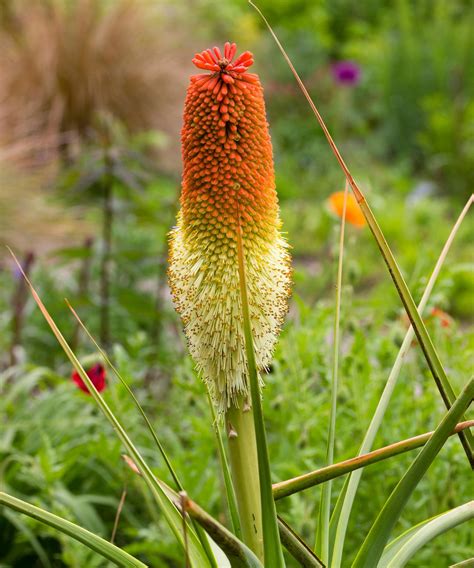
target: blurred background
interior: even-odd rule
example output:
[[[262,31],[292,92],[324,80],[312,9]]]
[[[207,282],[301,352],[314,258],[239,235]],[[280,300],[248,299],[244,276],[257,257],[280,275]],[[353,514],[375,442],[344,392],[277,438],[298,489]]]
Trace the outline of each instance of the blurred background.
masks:
[[[277,48],[255,11],[243,0],[0,0],[0,243],[13,249],[64,333],[86,362],[96,363],[94,351],[73,320],[63,300],[67,296],[96,338],[109,348],[155,420],[194,493],[211,510],[223,510],[206,402],[187,355],[180,324],[170,303],[166,279],[167,236],[178,207],[181,169],[180,140],[181,115],[194,52],[235,40],[240,51],[252,50],[265,92],[284,229],[291,244],[295,270],[292,306],[265,395],[276,474],[281,479],[322,463],[325,445],[315,443],[325,433],[328,405],[326,393],[338,220],[327,200],[344,186],[344,179],[322,133]],[[417,301],[443,244],[474,185],[474,7],[470,0],[260,0],[258,4],[279,36],[314,99],[354,176],[363,188]],[[123,481],[113,478],[120,449],[84,394],[75,391],[64,356],[29,296],[5,246],[0,247],[0,355],[2,410],[9,425],[0,435],[0,483],[31,500],[69,516],[102,534],[110,529]],[[342,427],[338,459],[355,455],[361,427],[366,425],[407,326],[400,303],[368,229],[349,225],[345,265],[345,329]],[[428,322],[458,388],[472,368],[473,261],[473,223],[467,219],[458,235],[428,309]],[[0,517],[0,565],[13,566],[54,566],[100,566],[83,549],[48,530],[6,513]],[[432,428],[443,409],[421,356],[411,359],[405,379],[412,378],[392,412],[390,425],[377,442],[382,444]],[[155,566],[178,566],[172,540],[150,536],[167,532],[159,520],[132,504],[124,509],[124,529],[117,540]],[[421,495],[406,519],[417,522],[443,505],[455,506],[461,489],[442,485],[466,469],[453,439],[449,461],[424,487],[434,499]],[[314,503],[296,497],[283,509],[299,528],[312,535]],[[462,559],[471,538],[460,528],[460,545],[439,539],[433,567]],[[138,438],[144,434],[123,392],[110,385],[108,392]],[[374,509],[360,507],[350,546],[357,544],[388,489],[375,496]],[[315,405],[304,407],[298,397],[307,388]],[[302,386],[295,394],[281,378],[290,376]],[[285,462],[297,446],[301,455],[292,465]],[[300,422],[286,429],[296,408]],[[366,393],[368,385],[376,385],[372,399]],[[139,496],[124,467],[123,476]]]

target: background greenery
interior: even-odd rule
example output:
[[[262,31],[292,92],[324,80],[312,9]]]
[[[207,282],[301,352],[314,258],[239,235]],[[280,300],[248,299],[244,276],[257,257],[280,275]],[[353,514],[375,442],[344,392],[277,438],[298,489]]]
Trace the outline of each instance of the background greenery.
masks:
[[[180,118],[193,52],[230,40],[255,53],[255,67],[265,87],[283,221],[294,257],[294,291],[290,310],[263,396],[274,478],[278,481],[323,465],[328,415],[337,221],[325,201],[345,184],[340,171],[274,43],[251,8],[243,1],[128,2],[3,0],[0,4],[0,238],[24,258],[34,253],[31,275],[51,313],[86,363],[97,362],[93,347],[77,331],[62,298],[67,297],[96,336],[100,333],[103,192],[105,181],[112,183],[114,217],[110,290],[112,355],[153,421],[191,496],[225,522],[225,504],[207,401],[186,350],[180,324],[172,308],[166,282],[166,236],[178,206],[180,169],[179,138]],[[314,97],[345,158],[365,191],[414,295],[418,299],[452,225],[473,187],[474,164],[474,84],[473,7],[469,1],[263,0],[258,3],[277,32]],[[179,566],[183,563],[164,522],[156,516],[143,485],[121,460],[121,448],[90,399],[73,385],[67,362],[4,252],[0,252],[0,487],[109,537],[122,489],[129,491],[115,541],[153,566]],[[342,311],[342,356],[336,455],[338,461],[355,455],[407,327],[398,297],[368,230],[348,227]],[[426,312],[439,307],[453,318],[447,327],[434,315],[426,320],[457,392],[472,371],[473,225],[468,219],[459,233]],[[82,546],[14,513],[3,511],[0,516],[0,566],[104,566]],[[435,428],[445,410],[419,350],[414,344],[377,442],[376,447]],[[408,505],[396,532],[469,499],[470,473],[458,439],[451,438]],[[362,541],[376,514],[413,457],[409,454],[369,468],[364,475],[350,523],[346,553],[348,562]],[[411,565],[441,567],[464,559],[472,553],[472,530],[466,526],[444,535],[416,555]],[[167,480],[167,473],[127,396],[110,375],[105,395],[159,474]],[[320,490],[315,488],[278,504],[282,515],[312,543]],[[342,85],[333,75],[334,62],[351,59],[360,68],[360,82]],[[99,51],[85,49],[98,37],[106,38]],[[13,347],[12,328],[20,323],[20,338]],[[59,26],[48,28],[52,12],[58,16]],[[106,57],[105,45],[115,46]]]

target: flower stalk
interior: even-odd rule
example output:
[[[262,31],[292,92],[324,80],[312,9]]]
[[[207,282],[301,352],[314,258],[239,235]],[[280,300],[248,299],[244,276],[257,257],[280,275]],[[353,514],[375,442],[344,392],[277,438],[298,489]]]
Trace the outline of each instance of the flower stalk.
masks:
[[[225,419],[230,457],[230,463],[244,541],[265,564],[277,568],[283,565],[274,500],[272,495],[270,471],[261,403],[261,373],[270,363],[275,345],[287,308],[291,276],[288,246],[282,236],[275,182],[272,151],[261,84],[257,75],[248,72],[254,58],[248,51],[236,57],[236,44],[226,43],[223,52],[217,47],[196,54],[192,62],[206,73],[192,77],[186,98],[182,134],[183,175],[181,205],[176,227],[171,231],[169,277],[174,304],[182,319],[190,350],[219,415]]]
[[[346,182],[343,197],[341,221],[339,238],[338,261],[336,283],[335,306],[333,337],[333,359],[331,383],[330,387],[331,391],[331,401],[327,446],[326,461],[327,466],[333,464],[334,460],[334,451],[336,436],[336,419],[339,376],[340,320],[342,289],[342,281],[344,246],[345,227],[349,189],[347,181]],[[331,506],[331,499],[332,483],[330,479],[323,486],[321,492],[321,501],[318,528],[316,536],[316,550],[319,551],[322,561],[327,564],[329,557],[329,529]]]
[[[263,559],[262,510],[260,500],[260,488],[256,439],[253,411],[248,402],[242,400],[239,407],[233,406],[228,409],[225,418],[227,433],[230,463],[234,488],[236,495],[241,526],[243,540],[254,552],[258,558]]]

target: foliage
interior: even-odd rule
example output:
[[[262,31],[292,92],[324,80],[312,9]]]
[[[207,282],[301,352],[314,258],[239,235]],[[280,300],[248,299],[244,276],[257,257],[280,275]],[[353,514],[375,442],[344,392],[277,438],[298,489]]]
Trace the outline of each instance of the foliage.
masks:
[[[155,566],[180,556],[168,532],[149,507],[140,481],[130,472],[119,456],[124,453],[90,399],[76,388],[69,377],[70,367],[63,364],[57,373],[31,364],[2,375],[2,415],[11,426],[2,432],[2,487],[69,518],[107,538],[124,483],[129,490],[116,541],[128,551]],[[298,299],[293,316],[283,332],[271,374],[267,375],[264,402],[274,479],[281,480],[318,467],[325,460],[325,445],[315,443],[325,430],[329,413],[328,370],[330,361],[329,336],[332,323],[331,303],[324,301],[308,306]],[[186,488],[192,488],[191,496],[216,514],[225,509],[209,412],[202,384],[196,378],[182,340],[174,341],[172,383],[169,389],[162,384],[164,378],[147,379],[147,346],[143,339],[131,337],[127,349],[116,347],[114,359],[151,418]],[[336,454],[337,461],[354,455],[398,349],[397,321],[390,334],[379,334],[393,315],[393,306],[381,306],[367,318],[368,308],[360,299],[352,311],[343,310],[343,346]],[[384,426],[376,441],[376,448],[435,427],[444,410],[421,357],[414,349],[397,389]],[[422,483],[398,527],[397,533],[422,519],[449,508],[469,498],[469,472],[457,438],[452,438]],[[350,526],[348,552],[355,550],[385,498],[387,488],[393,485],[413,458],[410,454],[368,468],[363,479]],[[161,478],[169,477],[124,390],[110,377],[105,395]],[[456,372],[452,377],[459,388],[470,366],[469,340],[460,330],[446,330],[433,321],[435,336],[443,357]],[[470,530],[468,526],[457,529],[456,536],[442,537],[418,553],[417,562],[442,567],[469,555]],[[312,537],[319,492],[317,488],[277,504],[284,517],[308,539]],[[77,567],[88,560],[86,549],[45,528],[25,521],[48,552],[63,558],[76,558]],[[16,530],[7,554],[35,555],[22,532]],[[4,381],[13,374],[8,387]],[[335,493],[341,485],[335,481]],[[384,484],[377,483],[383,474]]]
[[[256,66],[264,85],[276,161],[277,183],[283,227],[293,248],[295,292],[273,362],[264,379],[263,412],[273,481],[284,480],[326,465],[326,427],[336,408],[330,390],[334,352],[334,288],[339,226],[326,199],[345,183],[321,133],[310,120],[305,103],[256,14],[240,1],[185,0],[172,8],[165,0],[158,0],[153,10],[137,1],[57,0],[27,4],[6,0],[0,4],[0,115],[2,126],[0,187],[2,238],[18,244],[30,276],[50,312],[86,369],[100,361],[100,356],[71,316],[62,298],[67,297],[96,338],[102,326],[104,258],[110,267],[108,296],[113,360],[148,415],[189,496],[179,498],[166,488],[164,502],[179,540],[184,542],[178,510],[186,505],[194,520],[186,524],[191,546],[199,546],[195,519],[206,512],[217,533],[232,525],[228,508],[229,478],[223,477],[206,390],[193,369],[166,284],[166,239],[175,214],[178,186],[176,117],[181,111],[184,77],[191,69],[179,62],[202,42],[236,39],[255,52]],[[409,2],[326,0],[288,2],[264,0],[258,3],[283,40],[362,188],[417,302],[466,194],[472,188],[473,157],[472,5],[462,0]],[[104,398],[151,469],[146,477],[153,494],[123,458],[124,449],[92,399],[75,386],[70,365],[26,291],[17,269],[0,257],[0,490],[61,516],[110,541],[124,495],[114,543],[151,566],[182,566],[184,555],[153,497],[173,480],[129,395],[108,370]],[[346,226],[341,311],[335,462],[356,456],[409,324],[368,227]],[[424,322],[457,395],[473,370],[472,289],[473,224],[467,221],[459,232],[428,305]],[[6,507],[0,510],[0,564],[10,566],[107,566],[106,562],[79,543]],[[409,353],[374,448],[437,428],[446,412],[416,339]],[[454,518],[470,496],[470,472],[458,436],[452,436],[416,487],[394,528],[392,538],[441,513]],[[352,563],[388,497],[420,452],[413,451],[365,468],[344,541],[344,565]],[[473,538],[466,524],[418,549],[411,565],[446,566],[469,557]],[[313,548],[321,491],[314,488],[277,502],[277,511]],[[6,163],[30,156],[49,167],[35,170],[35,177]],[[334,65],[345,61],[357,70],[351,83],[339,80]],[[50,233],[57,244],[48,254],[33,235]],[[168,141],[162,131],[173,133],[166,162],[156,160]],[[332,480],[331,510],[345,478]],[[109,236],[103,226],[108,206],[112,217]],[[427,532],[433,536],[443,532],[435,521]],[[285,551],[286,566],[298,565]],[[428,538],[425,530],[411,549]],[[259,424],[260,443],[266,435]]]

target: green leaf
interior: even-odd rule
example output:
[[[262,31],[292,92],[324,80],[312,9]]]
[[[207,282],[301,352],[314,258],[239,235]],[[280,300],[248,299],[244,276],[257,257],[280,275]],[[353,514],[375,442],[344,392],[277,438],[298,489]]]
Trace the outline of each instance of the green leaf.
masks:
[[[146,568],[146,565],[126,552],[104,539],[77,525],[69,521],[24,501],[2,492],[0,492],[0,504],[19,512],[50,526],[84,544],[89,548],[120,567],[129,568]]]
[[[208,391],[207,392],[209,405],[212,416],[212,420],[223,476],[231,521],[234,534],[240,539],[242,538],[242,534],[235,491],[232,482],[229,464],[227,458],[218,421],[212,401]]]
[[[134,445],[123,427],[92,382],[47,310],[33,286],[23,271],[13,252],[10,251],[19,269],[22,273],[39,308],[59,343],[75,369],[88,388],[90,393],[106,418],[110,423],[132,459],[138,468],[175,537],[183,548],[187,547],[191,565],[196,568],[203,568],[210,565],[207,555],[195,532],[191,527],[187,527],[187,538],[185,544],[182,516],[164,490],[164,484],[156,478],[138,450]]]
[[[185,490],[173,467],[171,461],[167,455],[153,427],[141,405],[126,381],[112,362],[105,351],[99,345],[66,298],[67,304],[77,321],[103,358],[108,365],[125,388],[145,422],[148,429],[159,451],[163,458],[176,487],[180,492]],[[196,533],[212,567],[216,566],[215,558],[206,536],[199,526],[194,526]]]
[[[354,568],[376,568],[393,528],[410,496],[445,443],[457,421],[463,414],[471,403],[474,397],[474,379],[471,379],[463,390],[410,467],[392,492],[371,528],[362,546],[357,555],[353,565]]]
[[[454,565],[450,566],[450,568],[473,568],[474,566],[474,557],[472,557],[472,558],[464,560],[464,561],[457,563]]]
[[[427,443],[434,432],[428,432],[411,438],[396,442],[368,453],[313,471],[291,479],[273,484],[273,492],[275,500],[280,499],[336,478],[351,472],[420,447]],[[468,428],[474,427],[474,420],[469,420],[457,424],[451,433],[451,436],[459,432]],[[345,487],[340,491],[344,493]]]
[[[242,304],[243,321],[252,405],[255,427],[258,456],[258,463],[261,499],[265,566],[276,568],[284,568],[285,564],[280,540],[275,503],[273,498],[270,466],[259,384],[252,333],[247,290],[244,252],[240,224],[237,231],[237,244],[240,288]]]
[[[325,564],[316,555],[295,531],[280,517],[278,517],[278,524],[282,543],[290,554],[298,561],[300,565],[306,568],[325,568]]]
[[[332,137],[322,117],[310,96],[304,84],[287,54],[270,25],[262,13],[251,0],[248,2],[258,12],[268,28],[292,72],[300,88],[308,102],[326,138],[328,143],[346,178],[363,213],[369,227],[376,241],[416,335],[436,384],[446,406],[449,410],[456,397],[430,336],[422,319],[418,312],[413,299],[391,250],[379,225],[368,204],[364,195],[349,170]],[[472,434],[468,431],[458,433],[470,464],[474,469],[474,440]]]
[[[158,437],[153,427],[141,405],[126,381],[112,362],[104,349],[102,349],[78,315],[67,299],[66,298],[66,303],[77,321],[90,340],[101,355],[103,359],[112,370],[124,387],[131,398],[142,417],[159,451],[178,490],[182,491],[184,489]]]
[[[399,374],[414,337],[414,331],[411,325],[406,334],[388,378],[374,414],[366,433],[359,451],[359,455],[365,454],[371,450],[374,441],[382,422],[398,380]],[[332,556],[332,562],[335,567],[341,564],[343,549],[347,527],[358,486],[363,473],[359,471],[349,476],[344,485],[344,492],[339,496],[336,507],[336,511],[331,520],[331,525],[334,536],[334,546]],[[437,279],[453,241],[472,203],[472,198],[469,198],[452,229],[440,254],[423,294],[417,309],[421,316],[424,311]]]
[[[183,501],[186,512],[202,526],[210,537],[219,545],[224,552],[231,563],[233,568],[263,568],[262,564],[254,553],[232,533],[190,499],[185,498]]]
[[[431,540],[453,528],[465,522],[474,518],[474,500],[425,521],[408,530],[399,537],[387,545],[379,563],[380,568],[402,568],[419,549]]]

